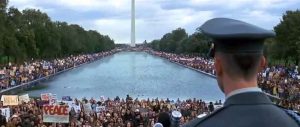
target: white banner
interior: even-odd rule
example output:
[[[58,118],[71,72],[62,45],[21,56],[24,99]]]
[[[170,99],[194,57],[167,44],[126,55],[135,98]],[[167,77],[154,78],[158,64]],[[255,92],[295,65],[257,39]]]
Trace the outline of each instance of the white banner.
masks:
[[[18,95],[2,95],[1,100],[2,102],[3,100],[3,106],[14,105],[18,105],[19,104],[18,101]]]
[[[86,114],[90,114],[88,113],[92,112],[91,104],[89,103],[85,104],[83,104],[84,111]]]
[[[62,99],[62,101],[72,101],[72,98],[69,96],[63,96]]]
[[[22,101],[27,103],[31,100],[30,99],[28,94],[24,94],[24,95],[19,96],[19,101],[22,102]]]
[[[50,94],[49,99],[49,104],[52,105],[56,104],[57,100],[57,95],[55,94]]]
[[[97,114],[98,113],[102,111],[105,111],[106,107],[105,109],[105,106],[97,106],[96,109]]]
[[[77,113],[81,111],[81,109],[80,105],[76,105],[74,101],[61,101],[64,103],[68,105],[69,106],[69,110],[71,110],[73,107],[76,113]]]
[[[7,120],[11,117],[10,114],[10,109],[8,108],[1,108],[2,114],[2,115],[6,117],[6,121],[9,121]]]

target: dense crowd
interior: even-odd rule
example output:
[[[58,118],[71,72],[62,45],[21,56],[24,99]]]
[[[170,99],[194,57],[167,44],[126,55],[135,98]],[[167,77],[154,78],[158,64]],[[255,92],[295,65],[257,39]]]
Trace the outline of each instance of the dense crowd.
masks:
[[[8,63],[10,64],[0,66],[0,90],[6,89],[12,87],[26,83],[51,75],[55,74],[60,72],[77,66],[82,64],[91,62],[95,60],[97,60],[105,56],[110,55],[116,52],[116,49],[111,51],[98,53],[74,56],[70,56],[65,58],[49,60],[34,60],[25,62],[22,64],[14,64]]]
[[[209,113],[213,111],[214,107],[212,103],[209,104],[201,100],[193,99],[172,101],[168,99],[165,100],[153,99],[142,100],[134,99],[128,95],[125,100],[118,97],[111,99],[104,99],[102,98],[98,100],[92,98],[88,100],[86,98],[80,99],[73,99],[72,101],[74,105],[70,106],[69,103],[63,101],[55,103],[58,105],[69,105],[69,123],[49,123],[43,121],[43,107],[46,103],[40,99],[32,99],[27,103],[23,102],[15,106],[3,106],[2,101],[0,104],[0,109],[7,108],[10,110],[9,117],[2,115],[0,117],[0,125],[8,127],[92,127],[151,127],[157,122],[159,113],[165,112],[169,113],[172,111],[177,110],[182,113],[181,124],[185,123],[197,117],[197,115],[204,113]],[[1,76],[0,81],[1,89],[5,89],[25,83],[72,68],[85,63],[88,63],[114,53],[117,51],[111,51],[101,53],[75,56],[71,56],[63,59],[56,59],[49,61],[33,61],[19,65],[7,65],[0,72]],[[276,66],[266,67],[263,71],[258,74],[258,86],[265,92],[280,98],[279,104],[285,107],[293,110],[300,111],[300,80],[299,71],[297,66],[292,67]],[[215,75],[214,67],[213,66],[214,62],[212,59],[204,58],[192,55],[180,55],[169,53],[149,51],[152,54],[165,58],[169,60],[204,72],[211,75]],[[90,110],[86,109],[86,104],[89,104]],[[223,104],[221,102],[214,103],[217,105]]]
[[[182,113],[181,123],[185,123],[197,117],[197,115],[204,113],[209,113],[214,110],[214,106],[203,101],[194,99],[172,101],[168,99],[164,100],[154,99],[141,100],[135,99],[134,101],[131,97],[127,96],[125,100],[118,97],[112,100],[108,98],[107,100],[96,101],[95,99],[88,100],[84,97],[82,100],[74,99],[73,101],[76,106],[69,106],[69,123],[65,124],[59,123],[51,123],[43,122],[43,106],[46,102],[39,99],[32,99],[27,103],[23,102],[16,106],[3,106],[3,103],[0,104],[0,109],[9,108],[9,117],[2,115],[0,116],[0,125],[8,127],[56,127],[54,126],[63,127],[116,127],[120,126],[133,127],[141,126],[146,127],[152,127],[157,120],[159,113],[165,112],[169,113],[172,111],[177,110]],[[1,67],[0,74],[0,85],[1,90],[20,85],[51,75],[58,73],[85,63],[88,63],[114,53],[117,51],[111,51],[109,52],[105,52],[93,54],[71,56],[66,58],[50,60],[51,61],[42,60],[30,61],[23,64],[16,65],[10,64]],[[87,112],[87,111],[83,105],[90,104],[92,111]],[[104,107],[104,110],[98,111],[96,107]],[[60,101],[59,105],[68,105],[68,104]],[[221,105],[220,101],[214,104]],[[4,110],[0,110],[3,115]]]
[[[157,121],[159,113],[164,112],[168,113],[175,110],[182,112],[181,124],[191,120],[192,119],[197,117],[197,115],[204,113],[208,113],[214,110],[212,106],[212,103],[208,105],[203,100],[190,99],[181,101],[179,99],[175,101],[167,99],[166,100],[152,99],[142,100],[134,99],[128,95],[127,95],[126,99],[122,99],[117,96],[116,98],[112,99],[103,99],[102,97],[98,100],[92,99],[94,98],[88,100],[84,98],[80,100],[74,99],[71,101],[74,102],[75,106],[70,106],[69,113],[69,123],[47,123],[43,122],[43,112],[42,108],[46,101],[42,101],[39,99],[32,99],[27,103],[23,102],[23,103],[16,106],[9,106],[11,112],[7,122],[5,120],[5,116],[1,115],[0,122],[0,126],[13,127],[152,127]],[[64,103],[64,101],[58,101],[57,104],[62,105],[66,105],[69,103]],[[91,111],[87,110],[85,106],[86,104],[90,104]],[[0,109],[4,107],[1,102]],[[99,111],[97,107],[103,107]],[[215,103],[219,104],[222,102],[217,102]]]
[[[154,51],[150,50],[148,52],[154,55],[162,57],[167,59],[173,62],[179,63],[188,67],[191,67],[195,69],[200,70],[203,72],[210,74],[215,75],[214,66],[213,68],[214,63],[212,59],[205,58],[201,57],[198,57],[194,55],[185,55],[181,54],[181,55],[171,53],[159,52]]]
[[[280,98],[280,101],[278,101],[278,104],[282,106],[290,109],[299,111],[300,113],[300,75],[298,66],[284,67],[286,66],[270,66],[268,67],[267,67],[262,71],[258,74],[258,86],[265,92],[278,97]],[[148,52],[154,55],[162,57],[167,59],[173,62],[179,63],[186,66],[202,71],[211,75],[215,75],[214,66],[213,68],[214,63],[213,59],[205,58],[193,55],[187,55],[181,54],[183,55],[174,54],[170,53],[160,52],[149,50]]]

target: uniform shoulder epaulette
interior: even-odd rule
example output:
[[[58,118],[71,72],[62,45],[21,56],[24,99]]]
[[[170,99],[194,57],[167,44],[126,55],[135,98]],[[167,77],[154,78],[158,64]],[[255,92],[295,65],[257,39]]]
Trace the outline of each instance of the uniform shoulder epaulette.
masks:
[[[191,121],[187,124],[186,124],[181,127],[196,127],[204,121],[208,119],[216,114],[221,111],[225,109],[227,107],[222,107],[218,109],[212,112],[212,113],[200,118],[197,118]]]
[[[196,122],[198,123],[194,126],[197,126],[204,121],[219,113],[221,111],[222,111],[228,107],[224,106],[214,111],[210,114],[206,116],[202,117],[204,118],[198,119],[200,120]]]
[[[300,127],[300,115],[295,112],[296,111],[285,109],[283,109],[286,113],[294,119],[298,124]]]
[[[290,110],[289,110],[281,106],[280,106],[276,105],[287,113],[285,114],[288,114],[291,118],[295,120],[300,127],[300,114],[295,112],[296,111]]]

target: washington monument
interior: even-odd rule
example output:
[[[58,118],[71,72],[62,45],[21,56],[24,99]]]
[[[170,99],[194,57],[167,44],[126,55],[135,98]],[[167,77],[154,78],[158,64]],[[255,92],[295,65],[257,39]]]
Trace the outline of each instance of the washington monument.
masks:
[[[131,0],[131,47],[135,47],[135,0]]]

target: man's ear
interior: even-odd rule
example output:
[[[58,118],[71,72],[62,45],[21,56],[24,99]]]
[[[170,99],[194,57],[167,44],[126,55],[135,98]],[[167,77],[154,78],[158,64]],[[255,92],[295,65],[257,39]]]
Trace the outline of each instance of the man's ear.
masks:
[[[214,58],[214,62],[215,60],[214,64],[216,73],[217,76],[221,76],[223,72],[222,67],[221,61],[219,56],[217,54]]]
[[[261,56],[260,61],[260,62],[259,65],[260,63],[258,70],[259,68],[258,72],[261,72],[266,66],[267,61],[265,57],[263,56]]]

